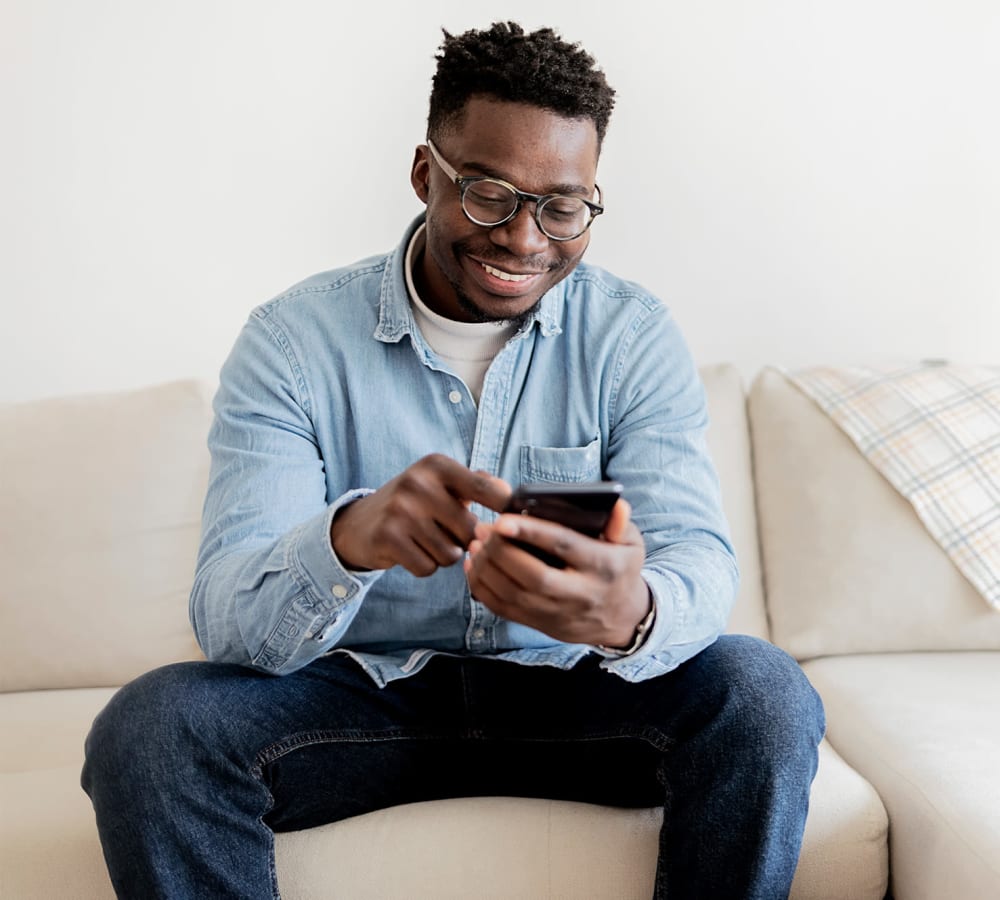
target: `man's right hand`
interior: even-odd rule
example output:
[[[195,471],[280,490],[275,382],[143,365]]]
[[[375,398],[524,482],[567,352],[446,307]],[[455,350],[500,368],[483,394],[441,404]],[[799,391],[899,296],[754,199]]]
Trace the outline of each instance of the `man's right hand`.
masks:
[[[338,511],[331,524],[330,541],[343,566],[356,570],[384,569],[399,565],[418,577],[429,576],[441,566],[449,566],[460,560],[473,537],[477,519],[469,510],[470,503],[477,502],[497,512],[501,511],[511,493],[511,487],[503,480],[483,471],[473,471],[447,456],[432,454],[419,460],[375,492],[351,503]]]

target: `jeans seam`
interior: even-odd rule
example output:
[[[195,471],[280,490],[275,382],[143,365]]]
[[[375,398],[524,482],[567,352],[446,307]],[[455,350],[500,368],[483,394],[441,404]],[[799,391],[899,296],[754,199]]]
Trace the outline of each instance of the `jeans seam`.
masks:
[[[260,778],[265,767],[286,755],[304,747],[329,743],[374,743],[402,740],[430,741],[451,739],[476,741],[487,740],[505,740],[527,743],[578,743],[628,739],[642,740],[660,752],[666,752],[673,748],[675,742],[656,728],[643,727],[638,729],[620,729],[576,735],[528,736],[492,734],[488,736],[478,729],[470,729],[464,732],[446,733],[418,733],[401,729],[372,731],[360,730],[305,732],[264,747],[257,753],[252,770],[255,777]]]
[[[331,731],[314,731],[301,733],[266,746],[257,752],[252,770],[257,778],[261,776],[263,768],[288,754],[304,747],[322,744],[345,743],[375,743],[399,740],[438,740],[463,737],[460,733],[452,734],[418,733],[401,729],[372,731],[361,730]]]
[[[580,743],[597,742],[607,740],[639,740],[646,743],[659,752],[668,752],[676,745],[675,741],[655,728],[644,727],[637,729],[621,729],[566,736],[544,736],[538,737],[513,735],[509,737],[497,735],[491,735],[486,739],[497,739],[528,743]]]

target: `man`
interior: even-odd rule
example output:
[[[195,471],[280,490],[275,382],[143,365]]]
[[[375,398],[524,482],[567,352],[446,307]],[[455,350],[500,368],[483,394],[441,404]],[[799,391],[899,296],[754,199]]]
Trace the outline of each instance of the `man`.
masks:
[[[581,262],[592,222],[603,210],[595,173],[614,94],[588,54],[546,29],[528,35],[511,23],[444,39],[431,95],[427,142],[416,148],[410,183],[427,208],[393,253],[311,278],[253,312],[222,372],[211,435],[212,469],[191,608],[192,622],[209,662],[181,664],[152,672],[123,689],[94,724],[84,773],[114,883],[123,897],[276,897],[272,832],[305,828],[403,802],[460,795],[523,795],[664,808],[656,897],[785,897],[794,872],[823,723],[818,698],[789,657],[761,641],[721,635],[734,596],[737,573],[703,436],[706,420],[703,388],[668,310],[639,287]],[[583,482],[619,480],[626,491],[599,540],[530,516],[499,516],[516,481]],[[563,567],[546,565],[524,543],[559,557]]]

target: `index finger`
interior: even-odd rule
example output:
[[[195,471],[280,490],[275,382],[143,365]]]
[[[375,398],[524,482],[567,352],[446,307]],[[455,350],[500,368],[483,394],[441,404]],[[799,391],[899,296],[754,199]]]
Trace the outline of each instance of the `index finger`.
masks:
[[[487,508],[500,513],[508,502],[512,493],[512,488],[506,481],[483,470],[469,471],[471,480],[463,499],[476,502]]]
[[[510,485],[504,480],[484,470],[471,470],[456,461],[443,456],[440,461],[442,482],[449,492],[463,502],[476,502],[487,508],[497,512],[502,511],[512,492]]]

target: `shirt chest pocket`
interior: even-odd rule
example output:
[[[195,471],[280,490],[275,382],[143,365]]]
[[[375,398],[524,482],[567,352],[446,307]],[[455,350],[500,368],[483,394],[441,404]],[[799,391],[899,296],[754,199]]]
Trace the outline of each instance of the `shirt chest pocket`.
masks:
[[[520,449],[520,476],[522,482],[577,483],[601,480],[601,451],[599,436],[584,447],[549,447],[522,445]]]

